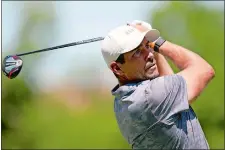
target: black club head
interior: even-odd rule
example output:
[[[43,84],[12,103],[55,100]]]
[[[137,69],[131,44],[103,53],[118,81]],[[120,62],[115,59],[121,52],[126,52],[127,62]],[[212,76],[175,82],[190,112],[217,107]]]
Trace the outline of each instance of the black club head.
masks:
[[[4,75],[11,79],[15,78],[20,72],[22,68],[23,62],[21,58],[15,55],[13,56],[6,56],[4,60],[3,59],[2,70],[4,74]]]

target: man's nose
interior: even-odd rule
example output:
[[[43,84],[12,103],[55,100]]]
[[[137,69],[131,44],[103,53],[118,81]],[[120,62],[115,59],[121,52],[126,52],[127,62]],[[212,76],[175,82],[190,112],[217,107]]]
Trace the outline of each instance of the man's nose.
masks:
[[[153,64],[154,58],[154,54],[150,51],[145,51],[147,52],[146,61],[152,62]]]

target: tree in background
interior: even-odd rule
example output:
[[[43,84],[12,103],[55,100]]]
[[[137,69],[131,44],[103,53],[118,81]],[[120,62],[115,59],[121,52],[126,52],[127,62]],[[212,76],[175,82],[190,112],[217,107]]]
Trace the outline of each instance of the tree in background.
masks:
[[[186,47],[191,50],[197,53],[205,59],[215,68],[216,76],[194,104],[193,106],[199,118],[201,124],[206,134],[207,139],[211,148],[224,148],[224,80],[224,10],[206,8],[205,6],[201,5],[197,2],[173,2],[168,2],[162,7],[160,9],[154,10],[152,18],[152,25],[156,28],[161,32],[161,36],[170,41],[179,45]],[[175,71],[179,70],[170,62]]]
[[[23,5],[23,9],[21,13],[21,22],[24,22],[21,29],[19,34],[17,47],[14,53],[24,52],[28,50],[36,49],[50,41],[49,40],[49,37],[43,36],[47,31],[49,36],[53,33],[55,17],[54,7],[53,7],[52,3],[34,2],[21,2],[19,6],[22,7]],[[10,80],[4,76],[2,78],[2,117],[1,121],[3,134],[3,141],[8,132],[5,131],[11,131],[8,129],[15,130],[17,127],[17,122],[20,118],[21,110],[25,103],[31,101],[33,94],[30,88],[26,82],[26,80],[29,80],[29,75],[33,67],[38,59],[38,55],[34,55],[24,59],[26,63],[23,66],[23,70],[17,78]],[[4,53],[3,56],[9,55]],[[3,28],[4,31],[4,25]],[[17,4],[19,3],[14,3]]]

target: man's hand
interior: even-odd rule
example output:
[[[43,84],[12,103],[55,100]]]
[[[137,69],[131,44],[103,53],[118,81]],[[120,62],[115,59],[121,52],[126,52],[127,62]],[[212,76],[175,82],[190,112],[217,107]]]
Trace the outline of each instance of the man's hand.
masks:
[[[150,48],[154,49],[155,43],[156,41],[149,43]]]

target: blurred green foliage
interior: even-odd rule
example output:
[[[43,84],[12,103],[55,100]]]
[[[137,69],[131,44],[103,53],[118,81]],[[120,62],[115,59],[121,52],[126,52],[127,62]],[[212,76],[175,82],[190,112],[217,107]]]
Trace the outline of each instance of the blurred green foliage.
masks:
[[[1,110],[2,114],[1,118],[2,130],[3,132],[8,129],[13,128],[16,124],[16,118],[20,116],[21,108],[26,102],[30,100],[32,95],[30,90],[26,85],[23,80],[19,79],[18,79],[14,81],[10,81],[4,77],[2,80],[2,102],[1,100],[2,108]]]
[[[54,96],[41,95],[34,95],[26,84],[24,78],[18,78],[11,80],[2,77],[2,128],[4,124],[2,135],[2,148],[19,148],[21,149],[28,148],[112,148],[125,149],[130,147],[122,136],[116,122],[113,110],[113,98],[110,94],[110,91],[106,94],[94,91],[88,91],[84,93],[88,98],[90,104],[87,109],[81,110],[74,106],[70,108],[64,104],[60,98],[54,98]],[[168,2],[168,5],[153,13],[153,21],[150,21],[154,27],[160,30],[161,34],[165,39],[185,47],[197,53],[207,60],[214,67],[216,72],[216,76],[198,99],[193,106],[206,134],[207,139],[211,148],[224,148],[224,56],[224,11],[220,12],[216,10],[207,9],[193,2]],[[43,16],[45,21],[48,22],[48,28],[51,28],[52,22],[47,21],[49,18],[42,14],[30,18],[30,22],[23,27],[25,35],[21,33],[22,45],[17,49],[25,49],[22,47],[35,48],[36,44],[29,45],[30,41],[25,39],[29,37],[30,32],[24,30],[32,29],[33,23],[37,18],[40,21]],[[174,69],[178,71],[172,63],[170,62]],[[39,11],[34,9],[30,9],[30,11]],[[78,97],[74,97],[74,102]],[[32,66],[35,62],[35,61],[32,62]]]
[[[60,148],[119,148],[129,148],[122,136],[120,134],[116,122],[114,118],[113,109],[113,101],[111,97],[100,97],[100,94],[97,94],[94,99],[92,94],[88,93],[90,99],[95,101],[87,110],[79,111],[79,108],[70,109],[61,102],[56,99],[41,97],[38,98],[34,101],[28,104],[23,106],[23,115],[17,128],[11,131],[3,137],[3,148]],[[107,102],[106,99],[112,100]]]

